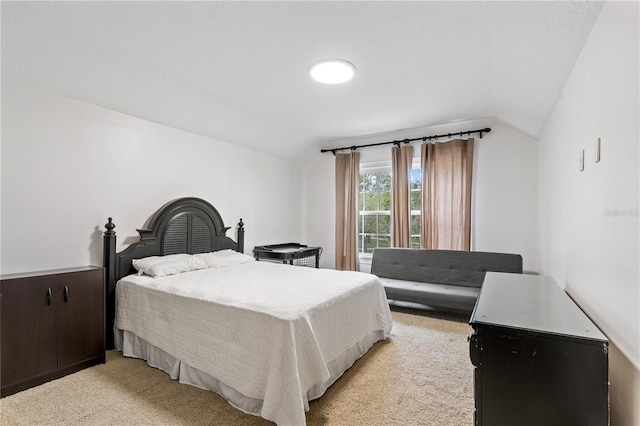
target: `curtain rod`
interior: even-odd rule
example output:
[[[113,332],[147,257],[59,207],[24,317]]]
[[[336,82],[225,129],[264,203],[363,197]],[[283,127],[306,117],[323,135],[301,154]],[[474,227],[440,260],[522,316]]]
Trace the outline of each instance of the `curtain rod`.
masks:
[[[390,144],[394,144],[398,146],[402,143],[407,144],[410,142],[421,140],[425,142],[429,140],[441,138],[450,138],[454,136],[462,136],[466,135],[469,136],[474,133],[479,133],[481,140],[483,133],[491,132],[491,128],[487,128],[481,129],[457,132],[438,135],[426,136],[415,138],[375,143],[346,147],[327,149],[321,149],[321,153],[331,152],[335,155],[337,151],[347,150],[351,150],[353,151],[361,148],[384,145]]]

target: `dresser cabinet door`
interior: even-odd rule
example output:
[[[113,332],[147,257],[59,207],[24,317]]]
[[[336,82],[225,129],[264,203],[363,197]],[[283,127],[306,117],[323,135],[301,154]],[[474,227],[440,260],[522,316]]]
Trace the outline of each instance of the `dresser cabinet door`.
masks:
[[[104,354],[105,348],[104,325],[104,273],[102,269],[63,274],[58,277],[58,368],[63,368]]]
[[[8,386],[53,371],[57,369],[57,284],[55,275],[42,277],[14,279],[0,282],[2,296],[1,303],[1,360],[2,386]]]

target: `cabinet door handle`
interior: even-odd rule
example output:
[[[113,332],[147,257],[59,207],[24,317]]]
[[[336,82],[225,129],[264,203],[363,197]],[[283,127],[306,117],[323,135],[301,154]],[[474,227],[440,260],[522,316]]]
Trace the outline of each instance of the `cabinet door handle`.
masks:
[[[64,286],[64,290],[63,293],[64,297],[64,301],[65,303],[68,302],[68,298],[69,292],[68,286]]]
[[[475,329],[469,337],[469,341],[470,347],[469,346],[471,364],[476,367],[480,367],[482,363],[481,356],[481,350],[482,352],[480,337]]]
[[[48,288],[47,293],[47,305],[51,305],[52,299],[52,292],[51,288]]]

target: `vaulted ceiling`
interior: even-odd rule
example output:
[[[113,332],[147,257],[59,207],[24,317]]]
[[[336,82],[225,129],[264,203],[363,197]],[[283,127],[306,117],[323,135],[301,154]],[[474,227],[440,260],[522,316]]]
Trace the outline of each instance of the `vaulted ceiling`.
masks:
[[[1,2],[2,28],[2,77],[38,87],[152,121],[303,162],[330,140],[490,116],[495,116],[534,137],[538,135],[600,11],[601,4],[593,2],[427,2],[310,1],[290,2],[221,2]],[[310,79],[308,69],[319,60],[338,58],[352,62],[357,70],[354,80],[342,85],[323,85]]]

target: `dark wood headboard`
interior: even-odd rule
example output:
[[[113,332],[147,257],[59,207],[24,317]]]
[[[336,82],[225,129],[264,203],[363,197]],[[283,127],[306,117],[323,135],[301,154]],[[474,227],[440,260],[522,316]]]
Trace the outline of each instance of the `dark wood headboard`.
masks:
[[[115,286],[118,280],[125,276],[136,272],[132,265],[132,260],[150,256],[157,256],[181,253],[203,253],[227,249],[232,249],[240,252],[244,252],[244,224],[241,218],[237,226],[236,242],[225,235],[231,227],[226,227],[218,211],[210,203],[192,196],[171,201],[161,207],[151,218],[147,229],[137,229],[141,239],[116,254],[116,240],[115,225],[110,217],[105,227],[104,238],[104,266],[106,270],[107,302],[107,347],[113,349],[113,327],[115,312]]]

